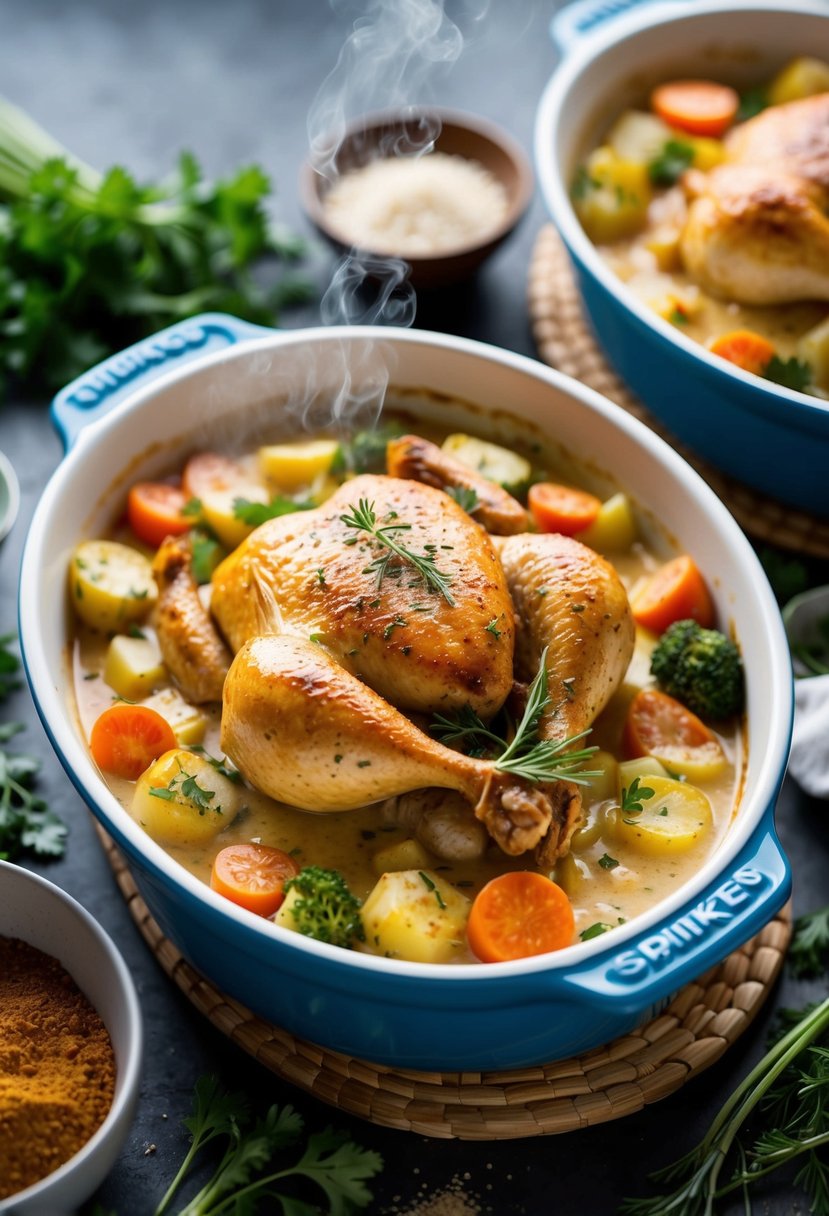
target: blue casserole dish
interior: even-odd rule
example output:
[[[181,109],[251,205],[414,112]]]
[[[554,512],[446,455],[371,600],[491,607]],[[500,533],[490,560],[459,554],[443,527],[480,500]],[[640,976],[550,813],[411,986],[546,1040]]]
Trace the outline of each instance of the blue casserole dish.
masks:
[[[639,301],[613,273],[584,232],[571,204],[570,189],[578,162],[625,107],[641,103],[652,85],[669,78],[714,76],[742,89],[769,78],[787,61],[829,45],[829,9],[823,0],[675,0],[580,0],[565,7],[552,22],[552,35],[563,55],[542,96],[536,116],[535,159],[542,196],[571,256],[589,320],[612,363],[648,407],[677,437],[714,466],[769,496],[822,517],[829,517],[829,402],[764,381],[713,355]]]
[[[21,576],[20,633],[26,669],[42,721],[73,784],[126,855],[141,893],[165,934],[220,988],[293,1033],[354,1056],[398,1066],[449,1071],[519,1067],[570,1055],[631,1030],[683,984],[716,963],[763,925],[787,898],[791,878],[773,829],[773,807],[787,761],[792,711],[791,670],[780,615],[753,552],[731,517],[699,477],[649,430],[592,391],[523,357],[462,339],[413,331],[348,327],[279,333],[255,329],[226,317],[206,316],[174,327],[104,363],[61,392],[52,413],[69,449],[41,498],[27,539]],[[685,885],[640,918],[607,935],[553,954],[504,964],[451,967],[409,963],[340,950],[273,926],[213,893],[149,838],[110,792],[90,758],[74,707],[67,653],[70,626],[65,579],[69,556],[80,539],[101,534],[122,509],[129,483],[169,472],[194,448],[261,435],[298,435],[302,417],[323,400],[343,406],[347,384],[349,401],[404,401],[414,414],[506,438],[527,429],[550,436],[596,470],[622,469],[629,484],[641,488],[642,521],[657,520],[694,554],[711,582],[721,619],[731,622],[743,648],[748,672],[748,757],[741,803],[720,848]]]

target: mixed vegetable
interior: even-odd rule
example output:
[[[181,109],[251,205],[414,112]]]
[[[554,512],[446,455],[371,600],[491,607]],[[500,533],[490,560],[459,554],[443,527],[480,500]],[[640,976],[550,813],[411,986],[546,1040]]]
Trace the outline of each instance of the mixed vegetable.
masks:
[[[716,355],[743,370],[792,389],[829,397],[829,313],[825,304],[806,299],[788,304],[756,306],[730,299],[715,298],[685,265],[682,238],[688,207],[685,187],[692,183],[688,171],[705,174],[729,161],[729,139],[742,123],[767,109],[829,92],[829,62],[803,56],[787,64],[774,78],[741,95],[729,85],[707,79],[669,80],[652,90],[646,108],[625,110],[577,168],[571,190],[574,207],[586,231],[611,266],[643,303]]]
[[[275,516],[316,507],[355,472],[384,469],[386,441],[403,430],[393,422],[381,431],[356,434],[347,444],[323,436],[299,443],[268,444],[236,459],[210,452],[192,455],[178,477],[130,487],[124,518],[109,537],[79,543],[70,562],[69,589],[78,624],[75,647],[76,693],[92,756],[115,792],[146,832],[227,900],[289,930],[346,948],[421,962],[495,962],[551,951],[613,931],[693,872],[730,820],[738,785],[743,671],[737,646],[714,628],[715,610],[706,582],[689,554],[660,563],[644,543],[632,504],[623,492],[603,499],[575,485],[553,481],[535,458],[474,436],[445,435],[442,448],[460,462],[508,488],[528,505],[528,527],[575,537],[612,559],[628,589],[639,636],[628,679],[595,724],[591,737],[559,744],[539,739],[536,727],[551,702],[544,659],[517,709],[512,703],[485,722],[471,710],[436,715],[427,728],[437,740],[532,782],[574,780],[582,785],[583,811],[568,854],[545,869],[525,855],[510,858],[491,843],[482,856],[447,862],[403,822],[387,820],[380,809],[314,816],[275,803],[249,787],[217,750],[219,706],[188,703],[165,668],[153,626],[153,551],[167,535],[189,534],[196,573],[207,600],[212,568],[259,524]],[[365,503],[353,503],[351,527],[372,535],[379,553],[397,553],[413,564],[404,532],[379,523]],[[452,596],[436,560],[423,560],[424,595]],[[459,504],[475,518],[475,494],[454,493]]]

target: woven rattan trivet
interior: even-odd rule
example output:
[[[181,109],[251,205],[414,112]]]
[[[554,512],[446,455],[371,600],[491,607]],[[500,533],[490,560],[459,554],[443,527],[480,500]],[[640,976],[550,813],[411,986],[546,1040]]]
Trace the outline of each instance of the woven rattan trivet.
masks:
[[[628,1115],[668,1095],[715,1062],[749,1025],[769,994],[780,969],[792,933],[788,906],[755,937],[695,982],[682,989],[664,1013],[630,1035],[578,1057],[541,1066],[504,1071],[449,1073],[401,1070],[351,1058],[305,1041],[263,1020],[217,989],[187,963],[153,920],[117,847],[101,828],[97,831],[136,924],[165,972],[172,977],[190,1002],[231,1040],[280,1077],[330,1105],[383,1126],[434,1137],[473,1140],[512,1139],[567,1132]]]
[[[718,472],[675,440],[645,408],[608,364],[585,319],[579,291],[565,246],[552,225],[546,225],[539,233],[531,260],[528,285],[529,309],[536,343],[542,360],[600,392],[621,406],[667,440],[704,478],[750,536],[764,542],[819,558],[829,558],[829,523],[765,497],[752,489]]]

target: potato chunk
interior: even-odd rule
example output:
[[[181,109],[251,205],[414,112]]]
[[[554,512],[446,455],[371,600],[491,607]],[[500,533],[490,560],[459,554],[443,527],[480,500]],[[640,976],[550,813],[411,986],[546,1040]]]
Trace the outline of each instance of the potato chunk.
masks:
[[[637,526],[632,506],[626,494],[619,492],[604,502],[595,521],[577,537],[581,542],[602,553],[623,551],[629,549],[637,537]]]
[[[183,749],[174,749],[164,754],[142,774],[136,785],[132,805],[132,815],[153,839],[165,844],[192,845],[207,843],[232,822],[237,813],[241,796],[241,788],[215,769],[206,758]]]
[[[112,639],[107,650],[103,676],[104,680],[120,697],[130,701],[140,700],[152,692],[165,678],[166,672],[157,642],[148,637],[128,636],[119,634]]]
[[[338,441],[331,439],[318,439],[297,443],[261,446],[258,453],[260,471],[270,487],[276,492],[290,495],[317,482],[328,474],[339,448]]]
[[[69,577],[71,599],[78,616],[88,625],[101,631],[115,630],[144,619],[155,602],[157,593],[150,562],[143,554],[127,545],[104,540],[82,542],[76,549],[70,562]]]
[[[531,464],[516,452],[496,444],[463,434],[457,433],[447,436],[442,445],[443,451],[462,464],[515,494],[527,488],[532,475]]]
[[[591,153],[578,175],[573,190],[574,207],[589,237],[597,243],[609,243],[637,233],[644,226],[652,191],[647,164],[621,159],[610,146],[601,146]]]
[[[200,744],[205,737],[207,722],[205,715],[197,708],[188,703],[176,688],[170,687],[161,690],[145,700],[144,704],[157,712],[169,722],[179,743],[186,746]]]
[[[376,954],[419,962],[432,963],[448,963],[464,946],[464,932],[471,902],[452,886],[433,872],[416,870],[383,873],[362,907],[362,918],[366,936],[365,949]]]

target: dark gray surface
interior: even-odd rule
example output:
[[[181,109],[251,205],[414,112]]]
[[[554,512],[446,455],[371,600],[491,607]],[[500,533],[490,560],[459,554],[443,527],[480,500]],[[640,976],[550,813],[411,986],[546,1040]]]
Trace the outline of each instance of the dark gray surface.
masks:
[[[501,1213],[613,1214],[621,1196],[644,1193],[647,1172],[690,1147],[761,1050],[773,1007],[798,1004],[817,995],[816,988],[785,979],[754,1027],[710,1071],[674,1096],[630,1118],[563,1137],[484,1144],[429,1140],[347,1118],[284,1084],[235,1048],[194,1011],[157,965],[130,919],[93,832],[89,816],[54,757],[25,690],[8,704],[8,716],[27,722],[19,746],[43,757],[42,790],[72,827],[66,859],[49,866],[33,866],[78,898],[114,937],[137,982],[148,1036],[138,1117],[116,1167],[97,1197],[105,1210],[128,1216],[150,1214],[174,1172],[188,1141],[179,1121],[188,1113],[194,1081],[204,1071],[215,1071],[228,1086],[244,1088],[259,1111],[273,1101],[294,1103],[313,1130],[332,1123],[383,1154],[387,1165],[375,1188],[374,1213],[400,1211],[457,1180],[485,1211]],[[306,146],[305,117],[318,85],[329,71],[356,11],[311,0],[236,0],[234,4],[192,0],[76,3],[0,0],[0,91],[25,108],[76,152],[100,167],[121,159],[141,177],[163,174],[181,147],[193,148],[211,175],[227,172],[242,161],[258,160],[272,173],[278,189],[277,212],[290,226],[308,232],[296,198],[296,175]],[[470,44],[451,71],[442,71],[430,99],[475,111],[500,121],[530,150],[535,103],[554,63],[546,25],[555,6],[494,0],[485,19],[474,26]],[[518,234],[489,263],[474,286],[419,303],[417,324],[470,336],[534,355],[524,297],[531,246],[545,217],[538,199]],[[43,402],[10,402],[0,410],[0,447],[10,456],[20,476],[24,504],[17,527],[0,548],[0,634],[13,626],[18,566],[28,520],[61,453]],[[827,814],[787,782],[778,809],[779,830],[794,862],[796,911],[826,902]],[[768,1186],[760,1211],[776,1216],[796,1210],[787,1184]],[[284,318],[290,326],[318,323],[316,304]],[[318,250],[312,273],[322,287],[331,268],[328,254]],[[743,1210],[736,1201],[721,1210],[730,1214]]]

